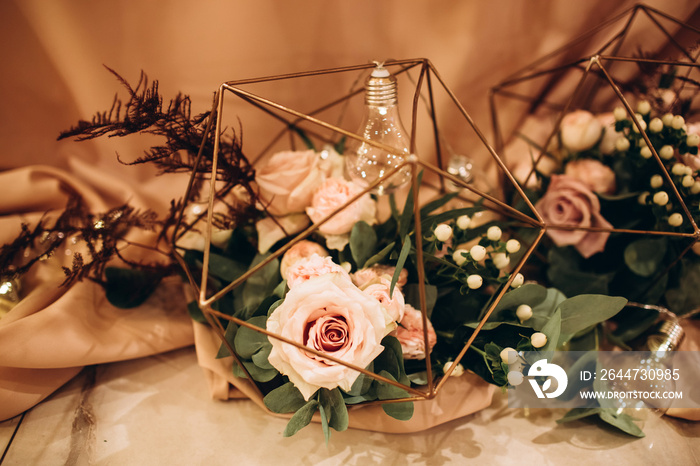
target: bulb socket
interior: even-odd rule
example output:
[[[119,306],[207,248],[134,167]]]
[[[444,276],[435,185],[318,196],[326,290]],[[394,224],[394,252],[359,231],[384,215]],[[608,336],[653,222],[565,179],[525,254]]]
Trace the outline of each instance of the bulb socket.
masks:
[[[365,104],[372,106],[388,106],[397,104],[397,80],[393,75],[385,76],[376,76],[370,75],[365,81]]]

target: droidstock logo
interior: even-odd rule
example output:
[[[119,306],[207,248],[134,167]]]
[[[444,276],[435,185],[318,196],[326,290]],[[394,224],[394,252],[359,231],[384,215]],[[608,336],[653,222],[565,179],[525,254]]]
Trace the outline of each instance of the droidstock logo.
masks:
[[[538,398],[555,398],[561,395],[566,389],[568,382],[568,378],[566,372],[558,365],[552,363],[548,363],[546,359],[540,359],[533,364],[528,371],[527,378],[535,393]],[[541,387],[538,385],[536,377],[547,377]],[[556,380],[556,389],[551,392],[547,392],[552,386],[552,379]]]

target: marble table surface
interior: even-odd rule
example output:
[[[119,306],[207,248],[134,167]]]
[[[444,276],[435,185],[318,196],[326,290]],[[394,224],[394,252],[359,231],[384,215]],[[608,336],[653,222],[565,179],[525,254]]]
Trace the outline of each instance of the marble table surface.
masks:
[[[312,465],[497,464],[672,464],[700,464],[700,424],[666,417],[652,417],[645,422],[646,438],[635,439],[596,424],[581,421],[565,425],[555,423],[561,412],[550,410],[525,412],[508,408],[504,396],[497,393],[491,406],[485,410],[417,434],[386,434],[354,430],[334,434],[326,446],[319,425],[311,425],[290,439],[281,437],[287,420],[266,415],[252,402],[243,400],[224,402],[211,400],[206,384],[191,347],[151,357],[89,367],[45,401],[21,416],[0,423],[1,465],[256,465],[261,464]]]

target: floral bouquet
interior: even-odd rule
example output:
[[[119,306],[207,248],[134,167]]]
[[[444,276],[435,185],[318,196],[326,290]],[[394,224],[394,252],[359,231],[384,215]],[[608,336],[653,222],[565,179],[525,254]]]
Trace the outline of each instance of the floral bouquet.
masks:
[[[167,143],[150,148],[136,163],[155,163],[165,173],[188,171],[192,176],[183,200],[174,200],[168,217],[156,220],[149,214],[148,228],[158,230],[158,244],[170,243],[170,253],[197,296],[188,306],[192,319],[208,326],[220,339],[219,358],[230,358],[232,375],[256,393],[270,411],[291,416],[285,435],[292,435],[317,416],[325,435],[348,428],[350,407],[379,403],[387,415],[403,420],[412,417],[413,403],[438,397],[447,380],[468,371],[503,389],[522,382],[509,367],[511,352],[549,351],[572,344],[589,349],[590,336],[623,308],[626,299],[590,294],[568,298],[558,290],[539,285],[521,271],[545,233],[541,223],[472,185],[469,180],[440,169],[444,141],[437,130],[436,108],[427,108],[439,166],[399,150],[226,84],[217,92],[211,113],[190,116],[188,98],[178,95],[164,111],[156,82],[148,88],[144,77],[135,90],[127,85],[130,97],[124,111],[104,112],[64,133],[62,137],[88,138],[146,133],[164,137]],[[128,215],[97,216],[108,220],[89,256],[76,258],[68,277],[99,279],[112,303],[125,307],[139,304],[173,268],[127,261],[118,266],[108,260],[121,258],[118,246],[128,230],[143,226]],[[240,135],[222,126],[223,96],[230,91],[284,123],[281,135],[289,137],[290,147],[266,151],[254,164],[245,156]],[[360,185],[347,177],[348,139],[360,140],[400,156],[400,161],[368,184]],[[411,131],[413,149],[418,103],[436,101],[419,84],[439,79],[428,60],[407,60],[384,64],[399,76],[419,66]],[[6,247],[14,256],[30,248],[43,229],[56,233],[61,225],[43,225],[32,230],[32,236]],[[609,413],[599,418],[634,435],[640,435],[625,414]],[[279,80],[370,70],[372,65],[283,76]],[[512,231],[536,240],[525,249]],[[513,180],[494,151],[487,146],[506,178]],[[457,112],[476,131],[463,108],[454,100]],[[399,178],[391,193],[377,187]],[[99,249],[100,243],[115,246],[107,251]],[[323,109],[345,102],[341,97]]]

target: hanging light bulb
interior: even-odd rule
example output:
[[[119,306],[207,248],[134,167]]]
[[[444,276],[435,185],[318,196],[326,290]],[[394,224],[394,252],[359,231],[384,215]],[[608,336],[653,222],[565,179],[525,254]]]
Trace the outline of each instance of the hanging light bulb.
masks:
[[[367,187],[378,179],[385,177],[390,171],[404,162],[410,153],[410,138],[400,120],[397,98],[397,81],[382,64],[378,63],[376,67],[365,81],[365,112],[358,133],[363,138],[389,147],[395,150],[389,151],[383,150],[363,141],[352,140],[348,145],[346,160],[348,174],[352,180],[360,186]],[[384,181],[373,191],[377,194],[387,194],[406,184],[410,178],[410,168],[406,166],[398,172]]]

